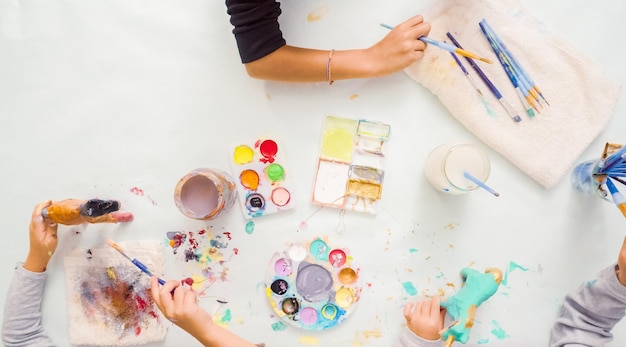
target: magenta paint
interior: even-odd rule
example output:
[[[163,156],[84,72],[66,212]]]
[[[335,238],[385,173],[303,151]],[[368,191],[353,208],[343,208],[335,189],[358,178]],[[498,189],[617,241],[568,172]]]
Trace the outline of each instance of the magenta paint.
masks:
[[[237,194],[235,183],[232,178],[225,172],[221,170],[206,168],[199,168],[192,171],[179,180],[175,189],[174,196],[175,204],[184,215],[191,218],[203,220],[209,220],[214,219],[228,212],[236,200]]]

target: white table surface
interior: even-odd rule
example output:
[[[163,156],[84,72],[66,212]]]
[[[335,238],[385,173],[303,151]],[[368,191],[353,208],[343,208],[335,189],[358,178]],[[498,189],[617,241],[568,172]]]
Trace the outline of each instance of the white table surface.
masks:
[[[447,296],[455,292],[447,283],[460,287],[459,269],[468,266],[481,270],[494,265],[506,271],[508,280],[490,300],[481,306],[468,345],[519,346],[547,346],[551,326],[565,294],[615,260],[623,238],[624,219],[614,205],[574,192],[567,176],[552,189],[545,189],[486,146],[493,169],[488,183],[502,193],[498,199],[480,190],[463,196],[447,196],[432,189],[422,173],[425,157],[436,145],[451,141],[481,142],[462,127],[431,93],[401,72],[382,78],[309,84],[263,82],[249,78],[241,65],[223,1],[32,1],[0,0],[0,229],[3,233],[0,297],[5,297],[15,262],[24,260],[28,249],[28,222],[34,204],[47,199],[103,197],[119,199],[136,220],[127,225],[96,225],[59,228],[59,247],[50,265],[44,303],[44,327],[59,346],[69,345],[62,255],[75,247],[95,247],[112,237],[117,241],[148,239],[162,240],[169,230],[229,230],[240,254],[229,262],[228,281],[214,285],[212,294],[226,296],[232,316],[227,328],[254,342],[266,342],[268,346],[390,346],[403,326],[402,305],[445,288]],[[337,328],[315,333],[291,327],[279,332],[271,329],[276,320],[264,295],[263,278],[269,257],[287,241],[311,239],[322,234],[350,249],[360,268],[364,289],[356,312]],[[173,191],[178,179],[197,166],[230,170],[228,153],[233,142],[271,136],[284,143],[297,206],[292,211],[256,219],[253,233],[244,232],[245,222],[237,206],[225,217],[209,222],[187,219],[174,206]],[[317,210],[310,200],[322,123],[326,114],[388,122],[392,129],[381,210],[377,216],[346,212],[342,219],[337,209],[322,209],[309,219],[307,230],[298,230],[299,224]],[[280,22],[289,43],[328,50],[370,46],[387,33],[378,22],[396,23],[420,11],[427,1],[286,0]],[[597,2],[527,0],[525,6],[603,68],[619,84],[626,82],[621,43],[626,29],[626,3],[617,0]],[[621,97],[608,127],[589,147],[579,160],[598,157],[606,141],[624,143],[626,105]],[[164,342],[152,346],[196,345],[192,339],[172,325]],[[165,247],[166,278],[180,278],[185,265]],[[624,322],[615,329],[616,338],[609,346],[625,345]],[[418,295],[407,294],[401,283],[412,281]],[[498,327],[507,334],[502,339],[491,332]],[[310,12],[322,16],[319,21],[307,21]],[[131,187],[142,188],[146,196],[132,194]],[[203,299],[202,305],[211,311],[215,304]]]

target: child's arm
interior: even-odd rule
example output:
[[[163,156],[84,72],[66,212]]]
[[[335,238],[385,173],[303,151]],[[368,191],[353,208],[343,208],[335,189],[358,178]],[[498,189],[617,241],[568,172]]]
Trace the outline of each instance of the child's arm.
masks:
[[[620,269],[626,269],[626,237],[618,259],[617,265],[611,265],[600,272],[596,278],[581,285],[578,290],[566,296],[559,316],[556,321],[552,331],[551,342],[552,347],[566,346],[571,343],[580,346],[602,346],[613,339],[611,331],[616,324],[624,317],[626,308],[626,272]]]
[[[252,343],[248,342],[226,329],[214,323],[208,312],[201,308],[198,304],[196,293],[184,287],[177,281],[168,281],[161,288],[155,276],[151,280],[151,291],[154,302],[166,318],[184,330],[195,338],[206,347],[256,347]]]
[[[408,303],[404,308],[404,315],[406,322],[406,327],[402,330],[401,334],[394,347],[440,347],[445,343],[441,339],[440,332],[443,328],[445,316],[445,311],[440,306],[440,298],[436,296],[432,299],[425,300],[415,303]]]
[[[273,0],[259,1],[227,0],[226,4],[242,61],[249,75],[256,79],[290,82],[317,82],[382,76],[402,70],[423,57],[426,44],[417,39],[430,33],[430,24],[424,21],[423,16],[415,16],[399,24],[380,41],[368,48],[339,50],[335,51],[311,49],[287,45],[278,24],[278,18],[281,13],[279,2]]]
[[[2,340],[5,346],[9,347],[18,346],[55,346],[43,329],[41,307],[46,276],[46,268],[49,260],[56,249],[57,243],[57,227],[45,220],[41,215],[43,209],[52,203],[48,201],[37,205],[33,212],[29,228],[30,238],[30,249],[25,263],[18,263],[6,297],[2,327]]]

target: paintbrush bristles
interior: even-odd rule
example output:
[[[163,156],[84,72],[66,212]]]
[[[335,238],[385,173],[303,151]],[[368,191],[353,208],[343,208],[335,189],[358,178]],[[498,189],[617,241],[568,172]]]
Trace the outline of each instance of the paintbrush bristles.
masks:
[[[112,247],[125,257],[130,260],[132,261],[133,259],[125,253],[119,245],[110,239],[106,241],[108,245]]]

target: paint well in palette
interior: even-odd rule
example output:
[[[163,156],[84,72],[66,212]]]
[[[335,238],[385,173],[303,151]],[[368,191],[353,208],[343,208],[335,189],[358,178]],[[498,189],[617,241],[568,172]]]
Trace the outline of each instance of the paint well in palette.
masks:
[[[384,172],[385,150],[386,144],[389,139],[390,126],[386,124],[364,120],[357,120],[332,116],[328,116],[325,121],[319,151],[318,166],[315,178],[312,201],[319,205],[372,213],[376,213],[376,206],[382,195]]]
[[[266,294],[273,310],[282,320],[294,326],[308,330],[324,330],[335,326],[345,320],[355,309],[360,297],[361,289],[358,279],[358,272],[351,263],[352,259],[346,249],[331,247],[326,239],[316,238],[307,243],[295,242],[285,244],[282,249],[276,252],[270,261],[266,278]]]
[[[260,139],[251,144],[242,144],[235,146],[232,155],[231,165],[235,175],[238,179],[236,184],[244,217],[250,219],[293,208],[294,202],[291,189],[288,182],[288,177],[282,148],[274,139]]]

